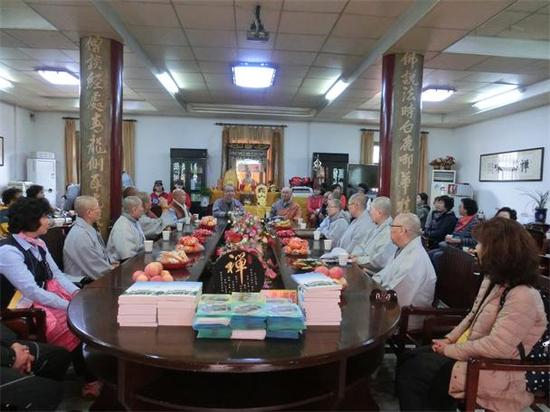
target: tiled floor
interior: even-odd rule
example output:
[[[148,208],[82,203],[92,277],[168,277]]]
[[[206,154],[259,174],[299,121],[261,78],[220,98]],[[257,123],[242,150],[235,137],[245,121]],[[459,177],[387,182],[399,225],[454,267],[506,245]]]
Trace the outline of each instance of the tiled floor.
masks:
[[[394,384],[394,378],[396,363],[396,357],[392,354],[386,354],[382,363],[375,376],[373,377],[371,386],[372,394],[379,406],[381,412],[399,411],[398,401],[395,395]],[[92,402],[84,400],[80,397],[81,383],[77,377],[73,374],[69,372],[65,385],[65,397],[62,403],[58,407],[57,411],[61,412],[72,411],[88,411]],[[550,409],[543,405],[538,405],[541,410],[545,412],[550,412]],[[527,408],[522,412],[533,412],[532,408]]]

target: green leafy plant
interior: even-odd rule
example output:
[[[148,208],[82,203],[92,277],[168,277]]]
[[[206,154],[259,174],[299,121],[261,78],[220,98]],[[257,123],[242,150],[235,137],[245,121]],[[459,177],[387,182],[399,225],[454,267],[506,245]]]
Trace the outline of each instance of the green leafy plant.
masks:
[[[535,208],[538,209],[545,209],[548,201],[550,197],[550,190],[545,191],[547,192],[536,191],[532,192],[524,191],[523,194],[527,196],[533,200],[535,204]]]

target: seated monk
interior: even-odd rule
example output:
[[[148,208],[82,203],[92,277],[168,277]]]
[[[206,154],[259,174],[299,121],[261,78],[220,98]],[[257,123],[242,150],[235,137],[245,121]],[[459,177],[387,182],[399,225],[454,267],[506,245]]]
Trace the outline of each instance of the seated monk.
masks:
[[[271,214],[273,217],[280,216],[291,221],[297,222],[300,217],[301,219],[301,208],[297,203],[292,201],[292,191],[290,187],[284,187],[281,191],[281,199],[277,200],[272,206]]]

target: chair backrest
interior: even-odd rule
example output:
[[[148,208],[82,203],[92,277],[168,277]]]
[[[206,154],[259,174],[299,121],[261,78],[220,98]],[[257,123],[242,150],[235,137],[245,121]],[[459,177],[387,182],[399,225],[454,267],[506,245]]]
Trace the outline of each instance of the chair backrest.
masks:
[[[436,288],[435,295],[436,299],[448,306],[452,308],[471,308],[479,290],[482,280],[482,276],[476,273],[477,265],[474,257],[458,248],[450,247],[446,247],[438,262]]]
[[[538,230],[530,227],[525,228],[535,241],[538,247],[538,248],[537,252],[542,251],[543,243],[545,238],[545,234],[542,230]]]

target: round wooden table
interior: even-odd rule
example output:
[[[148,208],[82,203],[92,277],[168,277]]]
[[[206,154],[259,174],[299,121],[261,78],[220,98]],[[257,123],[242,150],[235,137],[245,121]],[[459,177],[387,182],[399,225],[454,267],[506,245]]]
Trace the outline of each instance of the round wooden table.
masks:
[[[253,341],[237,340],[198,340],[190,327],[119,327],[117,323],[118,297],[131,283],[131,273],[145,263],[150,256],[140,255],[105,276],[102,280],[78,293],[69,306],[68,317],[71,328],[100,359],[108,354],[110,361],[97,362],[111,371],[100,376],[116,387],[118,402],[128,409],[234,408],[243,409],[294,409],[302,407],[377,409],[368,389],[368,375],[380,364],[384,351],[384,343],[396,327],[401,311],[396,303],[381,304],[370,302],[370,294],[376,284],[355,265],[346,269],[348,287],[342,294],[342,322],[340,326],[309,326],[301,339]],[[274,250],[286,288],[293,288],[290,276],[293,270],[277,244]],[[155,245],[169,250],[173,242],[159,242]],[[216,246],[207,244],[205,255],[213,252]],[[210,242],[217,243],[222,234],[216,234]]]

